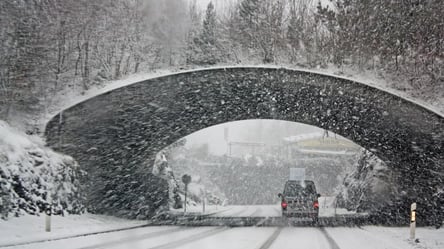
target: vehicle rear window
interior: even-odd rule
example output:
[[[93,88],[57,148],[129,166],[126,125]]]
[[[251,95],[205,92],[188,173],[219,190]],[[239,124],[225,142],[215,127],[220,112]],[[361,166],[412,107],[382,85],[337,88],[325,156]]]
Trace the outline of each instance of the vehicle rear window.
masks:
[[[312,195],[316,194],[316,190],[313,182],[305,182],[305,184],[302,184],[298,182],[287,182],[287,183],[284,190],[284,195],[287,196],[305,196]]]

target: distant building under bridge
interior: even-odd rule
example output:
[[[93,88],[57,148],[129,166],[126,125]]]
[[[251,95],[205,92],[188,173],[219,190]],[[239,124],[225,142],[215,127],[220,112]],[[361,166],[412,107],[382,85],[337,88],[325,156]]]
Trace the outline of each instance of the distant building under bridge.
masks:
[[[302,156],[325,156],[329,155],[348,156],[353,156],[359,151],[361,147],[351,141],[330,132],[324,131],[326,132],[320,132],[304,134],[293,136],[287,137],[283,139],[283,143],[285,148],[285,157],[290,160],[298,158]]]
[[[245,155],[262,157],[260,156],[272,155],[290,160],[302,157],[315,156],[353,156],[359,151],[360,146],[351,141],[330,132],[316,132],[287,137],[284,138],[280,144],[270,144],[259,142],[250,142],[232,141],[228,142],[228,156],[233,157],[244,157]]]

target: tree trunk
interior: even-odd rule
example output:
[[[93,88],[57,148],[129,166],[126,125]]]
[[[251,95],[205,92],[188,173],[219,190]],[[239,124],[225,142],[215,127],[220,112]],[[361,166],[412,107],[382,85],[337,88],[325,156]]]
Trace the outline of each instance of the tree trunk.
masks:
[[[80,39],[81,32],[80,31],[77,35],[77,50],[78,54],[75,65],[75,76],[79,75],[79,71],[82,60],[82,49],[83,45],[81,44]]]
[[[131,55],[129,55],[126,60],[125,67],[124,65],[123,75],[124,75],[128,74],[130,66],[131,60]]]
[[[125,47],[124,43],[122,43],[120,53],[120,55],[117,61],[116,60],[115,74],[114,78],[117,79],[121,77],[121,64],[123,60],[124,55]]]
[[[138,73],[140,64],[140,57],[139,55],[135,55],[134,62],[135,60],[134,73]]]
[[[56,93],[58,89],[58,82],[61,74],[63,70],[64,62],[65,64],[66,50],[65,46],[66,44],[66,34],[64,30],[64,26],[62,22],[60,29],[62,29],[59,31],[57,45],[58,49],[57,54],[57,65],[55,74],[54,93]]]
[[[85,54],[83,74],[83,90],[88,90],[89,80],[89,41],[86,41],[84,45],[85,49]]]

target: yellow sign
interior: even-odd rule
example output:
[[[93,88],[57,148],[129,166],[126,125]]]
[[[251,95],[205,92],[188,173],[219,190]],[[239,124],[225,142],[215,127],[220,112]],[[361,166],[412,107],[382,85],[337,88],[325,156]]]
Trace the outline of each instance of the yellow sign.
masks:
[[[416,218],[416,213],[417,212],[413,211],[411,213],[411,222],[415,222]]]

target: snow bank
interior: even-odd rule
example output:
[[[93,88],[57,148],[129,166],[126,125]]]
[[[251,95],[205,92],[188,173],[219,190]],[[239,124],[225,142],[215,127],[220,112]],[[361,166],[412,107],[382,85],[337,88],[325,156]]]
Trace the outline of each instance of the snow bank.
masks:
[[[0,247],[4,245],[29,242],[41,240],[57,239],[69,236],[76,236],[89,233],[95,233],[118,229],[123,229],[142,225],[146,224],[146,221],[134,220],[128,220],[102,215],[85,214],[83,215],[68,215],[64,217],[60,216],[53,216],[51,219],[51,233],[45,232],[45,216],[40,216],[24,215],[24,216],[6,221],[0,221],[0,229],[2,236],[0,236]]]
[[[10,215],[19,216],[25,212],[31,214],[38,214],[46,209],[50,202],[48,192],[52,200],[53,210],[56,213],[62,213],[65,211],[69,213],[79,213],[83,211],[82,198],[78,177],[82,174],[76,162],[70,157],[56,153],[50,149],[45,147],[42,141],[36,137],[32,137],[22,133],[0,120],[0,217],[5,219]]]

